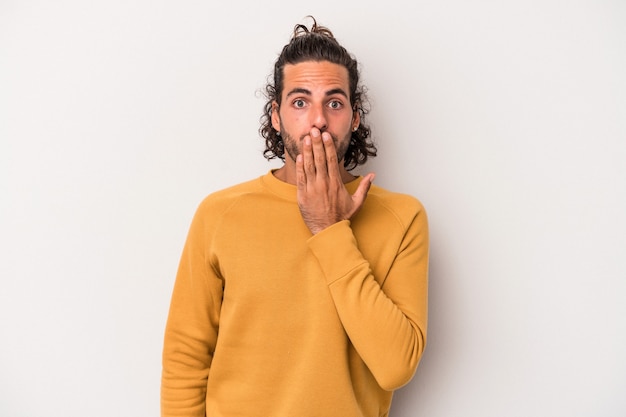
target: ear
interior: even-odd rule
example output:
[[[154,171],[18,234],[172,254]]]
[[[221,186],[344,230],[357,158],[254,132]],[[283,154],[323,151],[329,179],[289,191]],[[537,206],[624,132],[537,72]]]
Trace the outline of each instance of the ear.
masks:
[[[360,125],[360,112],[356,109],[354,109],[353,112],[353,121],[351,127],[352,125],[352,129],[354,132],[359,125]]]
[[[276,131],[280,132],[280,121],[279,108],[278,104],[275,100],[272,102],[271,115],[271,120],[272,126]]]

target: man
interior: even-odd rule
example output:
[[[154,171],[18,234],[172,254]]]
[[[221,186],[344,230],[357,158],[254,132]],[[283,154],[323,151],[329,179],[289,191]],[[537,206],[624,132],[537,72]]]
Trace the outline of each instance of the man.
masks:
[[[370,131],[364,122],[363,91],[358,78],[357,63],[329,32],[314,21],[311,29],[297,24],[291,42],[285,46],[274,67],[274,84],[267,87],[268,99],[260,131],[267,144],[265,156],[283,158],[284,166],[256,179],[212,194],[201,203],[191,225],[176,280],[165,334],[161,402],[163,416],[270,416],[325,417],[388,416],[393,390],[411,380],[426,343],[428,243],[426,215],[420,203],[410,196],[393,193],[372,185],[374,174],[356,178],[349,171],[375,154],[376,149],[368,139]]]

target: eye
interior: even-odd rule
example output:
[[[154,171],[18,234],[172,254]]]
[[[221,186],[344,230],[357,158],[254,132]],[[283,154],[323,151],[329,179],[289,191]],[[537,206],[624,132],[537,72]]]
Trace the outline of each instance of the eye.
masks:
[[[297,99],[293,101],[293,103],[294,107],[298,108],[302,108],[305,107],[305,101],[301,99]]]
[[[329,102],[328,105],[331,109],[336,110],[340,109],[343,107],[343,103],[341,101],[337,100],[333,100]]]

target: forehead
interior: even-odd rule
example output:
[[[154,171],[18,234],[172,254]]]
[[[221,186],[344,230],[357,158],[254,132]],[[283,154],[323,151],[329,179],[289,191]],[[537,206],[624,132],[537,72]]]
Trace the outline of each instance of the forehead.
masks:
[[[344,66],[326,61],[306,61],[296,64],[285,64],[283,71],[283,93],[287,93],[294,88],[305,88],[309,90],[327,90],[340,88],[349,94],[349,86],[348,71]]]

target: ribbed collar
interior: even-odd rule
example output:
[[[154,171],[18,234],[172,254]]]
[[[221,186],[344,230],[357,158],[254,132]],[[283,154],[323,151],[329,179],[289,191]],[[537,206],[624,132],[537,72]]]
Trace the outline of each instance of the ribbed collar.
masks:
[[[275,177],[273,173],[276,169],[272,169],[266,174],[260,177],[260,180],[263,186],[271,192],[282,198],[295,202],[297,199],[297,188],[296,186],[282,181]],[[353,194],[356,190],[362,179],[362,176],[357,176],[354,180],[347,183],[345,185],[350,194]]]

